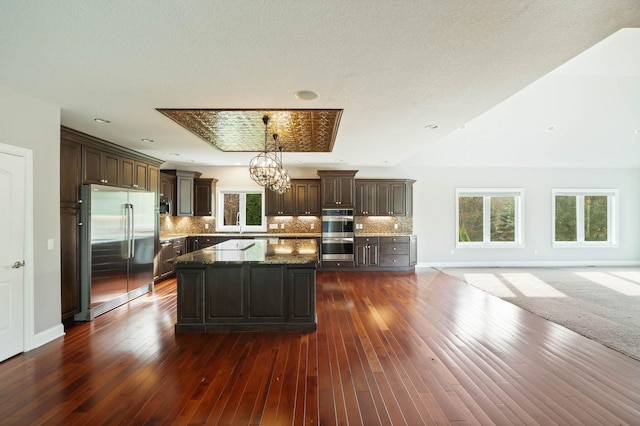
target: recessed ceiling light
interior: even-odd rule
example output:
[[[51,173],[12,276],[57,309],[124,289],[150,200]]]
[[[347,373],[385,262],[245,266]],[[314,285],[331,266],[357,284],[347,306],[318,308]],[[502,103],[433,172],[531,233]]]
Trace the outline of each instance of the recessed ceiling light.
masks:
[[[316,99],[319,95],[317,93],[309,90],[302,90],[295,93],[295,97],[300,100],[305,100],[307,101]]]
[[[111,121],[106,119],[98,118],[94,118],[94,121],[98,123],[107,124],[111,123]]]
[[[431,129],[429,130],[437,129],[438,127],[438,125],[436,124],[429,124],[424,127],[427,129]]]
[[[555,130],[556,129],[555,125],[551,125],[546,128],[546,132],[551,132]]]
[[[635,131],[636,134],[640,134],[640,128],[637,128]]]
[[[458,129],[461,130],[465,130],[466,128],[466,124],[461,125]]]
[[[142,137],[141,141],[147,143],[154,143],[155,141],[151,139],[143,138]]]

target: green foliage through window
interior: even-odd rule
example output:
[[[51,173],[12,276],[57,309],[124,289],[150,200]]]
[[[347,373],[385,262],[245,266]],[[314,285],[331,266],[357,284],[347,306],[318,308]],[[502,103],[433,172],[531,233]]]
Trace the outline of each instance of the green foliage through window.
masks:
[[[511,243],[517,242],[517,223],[518,219],[517,204],[518,197],[514,195],[498,195],[494,194],[480,195],[458,195],[458,243],[491,243],[495,242],[500,243],[506,242]]]
[[[610,194],[589,194],[583,191],[575,194],[554,194],[555,213],[554,224],[554,242],[574,242],[578,243],[593,242],[611,242],[611,221],[610,212],[611,206],[608,204],[616,199],[614,193]]]

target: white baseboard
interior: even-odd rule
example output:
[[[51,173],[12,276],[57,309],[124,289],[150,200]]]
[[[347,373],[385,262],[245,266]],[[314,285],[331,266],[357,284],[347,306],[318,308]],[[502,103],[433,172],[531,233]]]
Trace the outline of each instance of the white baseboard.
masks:
[[[33,350],[41,346],[65,335],[64,327],[61,323],[55,326],[34,335],[31,342],[32,343],[31,348],[25,348],[25,351]]]
[[[506,261],[502,262],[490,261],[478,261],[476,262],[462,261],[460,262],[421,262],[416,265],[416,268],[450,268],[473,267],[590,267],[594,266],[603,267],[616,267],[631,266],[635,267],[640,266],[640,261]]]

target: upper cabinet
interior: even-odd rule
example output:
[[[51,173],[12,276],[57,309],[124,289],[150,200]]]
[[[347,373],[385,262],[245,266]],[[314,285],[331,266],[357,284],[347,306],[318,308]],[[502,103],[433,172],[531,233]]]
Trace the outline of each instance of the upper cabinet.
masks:
[[[321,212],[320,203],[320,180],[316,179],[293,179],[291,182],[291,189],[283,194],[268,190],[266,192],[266,216],[320,216]]]
[[[292,180],[292,188],[288,191],[282,194],[268,189],[265,192],[266,204],[265,206],[266,216],[295,216],[293,190],[294,183]]]
[[[319,180],[310,179],[306,180],[295,180],[292,185],[292,192],[294,193],[295,213],[299,216],[321,216],[320,197],[320,192],[321,184]]]
[[[148,188],[148,164],[128,158],[121,158],[119,162],[119,167],[120,187],[147,190]]]
[[[83,182],[87,184],[99,184],[113,186],[119,186],[119,168],[120,158],[117,154],[97,148],[85,146],[83,150],[82,160]]]
[[[217,180],[210,178],[200,178],[201,173],[192,171],[172,170],[161,170],[161,182],[160,199],[162,203],[169,206],[168,213],[177,216],[210,216],[213,214],[212,200],[212,194],[214,185]]]
[[[197,172],[176,170],[162,170],[162,174],[167,174],[175,177],[175,183],[171,197],[173,203],[171,206],[171,214],[178,216],[194,216],[194,179],[199,177],[201,174]]]
[[[176,181],[176,177],[167,173],[160,172],[160,183],[159,200],[161,204],[167,207],[167,210],[161,211],[161,213],[166,213],[171,215],[175,214],[175,202],[174,198]]]
[[[355,186],[356,190],[355,215],[362,216],[369,216],[376,215],[377,209],[377,181],[368,181],[356,180]]]
[[[348,208],[353,209],[355,206],[355,175],[358,171],[336,170],[329,170],[327,171],[319,171],[317,172],[321,179],[321,208]]]
[[[355,214],[361,216],[412,216],[413,194],[413,186],[414,180],[402,179],[358,179],[356,182],[356,203]]]
[[[213,185],[217,180],[210,178],[194,178],[194,216],[212,216],[212,197]]]

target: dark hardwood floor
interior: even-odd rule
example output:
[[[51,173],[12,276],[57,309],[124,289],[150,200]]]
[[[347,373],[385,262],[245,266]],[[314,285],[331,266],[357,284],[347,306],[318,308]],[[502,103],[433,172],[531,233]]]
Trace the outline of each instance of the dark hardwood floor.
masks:
[[[175,334],[175,280],[160,284],[153,295],[145,295],[94,320],[69,329],[65,337],[0,364],[0,424],[226,424],[241,425],[320,424],[409,425],[432,424],[640,424],[640,363],[590,340],[471,287],[444,274],[429,270],[415,273],[318,272],[318,332]]]

